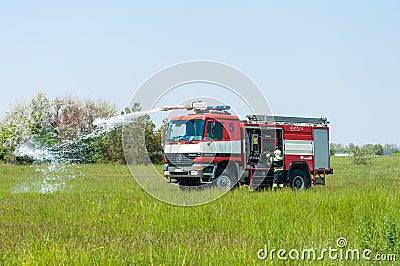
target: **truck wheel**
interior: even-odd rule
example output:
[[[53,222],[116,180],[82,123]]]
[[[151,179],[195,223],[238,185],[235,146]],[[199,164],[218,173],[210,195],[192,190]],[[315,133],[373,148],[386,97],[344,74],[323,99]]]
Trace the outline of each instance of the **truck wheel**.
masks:
[[[219,189],[223,191],[228,191],[230,190],[237,185],[238,179],[237,181],[231,171],[227,170],[224,170],[213,182],[213,184]]]
[[[310,187],[311,185],[311,181],[309,175],[308,175],[302,170],[296,169],[291,173],[289,182],[291,187],[296,190],[302,190]]]

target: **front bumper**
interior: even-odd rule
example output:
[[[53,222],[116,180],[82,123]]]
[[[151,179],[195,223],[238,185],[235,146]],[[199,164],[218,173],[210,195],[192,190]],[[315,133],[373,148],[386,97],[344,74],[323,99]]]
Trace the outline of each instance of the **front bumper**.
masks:
[[[164,176],[168,182],[174,183],[178,183],[182,181],[188,180],[192,180],[192,182],[199,183],[210,183],[213,175],[213,166],[200,164],[194,164],[190,166],[173,166],[166,164],[164,167]]]

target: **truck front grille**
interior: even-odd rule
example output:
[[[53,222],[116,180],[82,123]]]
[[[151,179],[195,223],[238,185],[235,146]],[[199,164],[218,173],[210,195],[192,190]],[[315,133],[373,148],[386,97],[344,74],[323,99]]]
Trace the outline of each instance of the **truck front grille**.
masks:
[[[193,160],[195,157],[196,156],[191,154],[175,153],[168,153],[167,155],[166,153],[166,158],[169,164],[171,164],[177,166],[191,165],[193,164]]]

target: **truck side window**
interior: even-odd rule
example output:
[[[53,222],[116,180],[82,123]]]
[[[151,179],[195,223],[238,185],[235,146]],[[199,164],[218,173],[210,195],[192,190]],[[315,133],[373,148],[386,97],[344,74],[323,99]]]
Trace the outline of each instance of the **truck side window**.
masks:
[[[218,122],[209,121],[208,123],[206,135],[206,139],[209,140],[222,140],[223,138],[224,127],[222,123]]]

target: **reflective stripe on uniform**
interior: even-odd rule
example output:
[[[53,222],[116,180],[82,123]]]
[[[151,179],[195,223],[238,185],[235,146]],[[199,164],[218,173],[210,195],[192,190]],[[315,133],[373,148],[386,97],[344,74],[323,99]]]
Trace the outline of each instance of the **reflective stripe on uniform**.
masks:
[[[274,173],[275,172],[283,171],[283,167],[275,167],[274,169]]]

